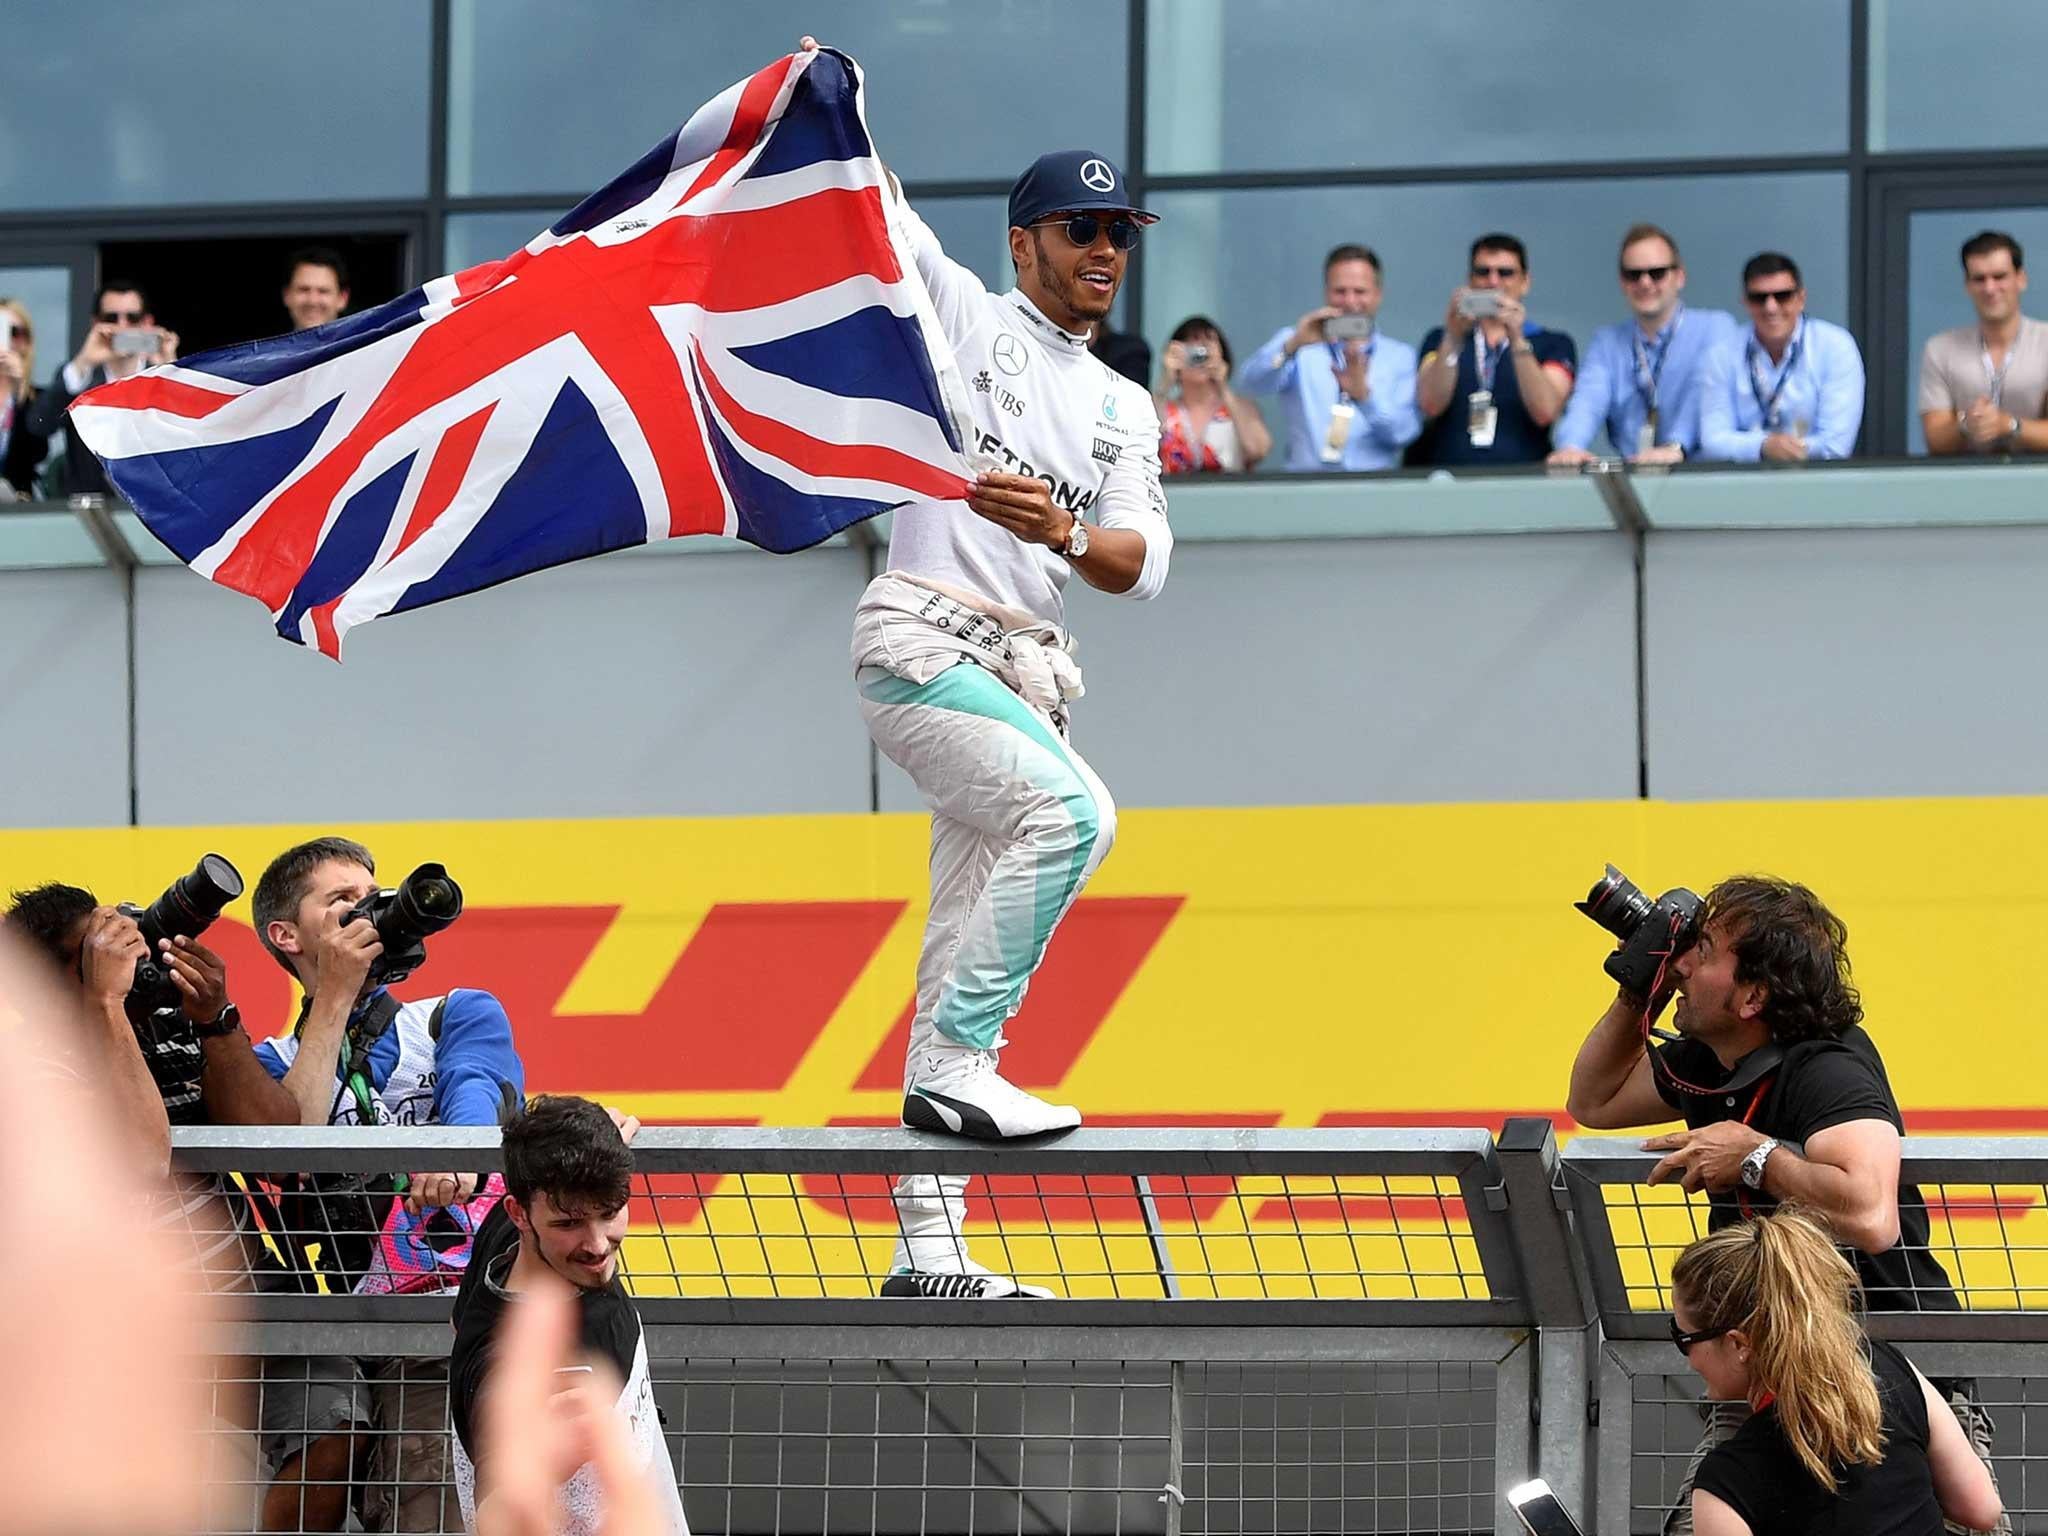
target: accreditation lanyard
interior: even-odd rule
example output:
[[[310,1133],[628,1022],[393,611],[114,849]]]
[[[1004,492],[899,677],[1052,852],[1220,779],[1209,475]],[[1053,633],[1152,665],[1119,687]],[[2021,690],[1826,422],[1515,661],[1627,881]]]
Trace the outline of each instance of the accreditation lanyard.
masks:
[[[1496,347],[1490,347],[1484,342],[1482,330],[1476,324],[1472,332],[1475,367],[1480,391],[1491,395],[1498,366],[1512,344],[1513,336],[1507,337]]]
[[[1681,305],[1650,345],[1646,347],[1639,326],[1632,329],[1632,340],[1636,373],[1636,387],[1648,414],[1649,425],[1653,428],[1657,425],[1659,417],[1658,395],[1661,372],[1684,317],[1684,311]]]
[[[2016,333],[2007,350],[2003,366],[1994,370],[1988,343],[1980,330],[1980,357],[1987,384],[1988,396],[1995,407],[2003,408],[2002,392],[2005,381],[2019,348],[2020,336]]]
[[[1768,378],[1767,357],[1752,335],[1745,345],[1753,396],[1759,408],[1762,425],[1767,429],[1775,431],[1778,424],[1778,402],[1798,363],[1803,345],[1803,320],[1800,329],[1788,347],[1781,371],[1767,398],[1764,392],[1765,382]]]
[[[1331,355],[1333,370],[1338,378],[1338,401],[1346,403],[1356,403],[1342,385],[1342,376],[1348,367],[1345,342],[1333,341],[1327,343]],[[1376,345],[1376,335],[1367,341],[1361,361],[1363,367],[1369,372]]]

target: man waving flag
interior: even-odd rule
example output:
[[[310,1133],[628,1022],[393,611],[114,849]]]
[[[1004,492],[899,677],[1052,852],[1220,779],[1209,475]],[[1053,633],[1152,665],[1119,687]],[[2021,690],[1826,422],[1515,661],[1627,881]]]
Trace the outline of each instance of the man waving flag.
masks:
[[[969,400],[914,265],[884,213],[885,176],[865,128],[858,66],[842,53],[791,55],[726,90],[617,179],[509,257],[436,280],[383,306],[306,332],[206,353],[89,391],[72,406],[71,424],[154,535],[202,576],[261,600],[284,637],[336,656],[352,626],[624,546],[693,533],[725,534],[780,553],[805,548],[856,522],[914,499],[964,497]]]

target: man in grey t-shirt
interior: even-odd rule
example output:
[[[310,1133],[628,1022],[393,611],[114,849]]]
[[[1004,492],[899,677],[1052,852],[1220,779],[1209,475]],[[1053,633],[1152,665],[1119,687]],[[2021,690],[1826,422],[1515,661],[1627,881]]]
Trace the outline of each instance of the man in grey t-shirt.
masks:
[[[2048,323],[2024,317],[2019,306],[2027,285],[2021,245],[2009,234],[1987,230],[1971,238],[1961,248],[1966,292],[1978,314],[1977,324],[1942,332],[1928,339],[1921,360],[1918,405],[1930,454],[2048,452]]]

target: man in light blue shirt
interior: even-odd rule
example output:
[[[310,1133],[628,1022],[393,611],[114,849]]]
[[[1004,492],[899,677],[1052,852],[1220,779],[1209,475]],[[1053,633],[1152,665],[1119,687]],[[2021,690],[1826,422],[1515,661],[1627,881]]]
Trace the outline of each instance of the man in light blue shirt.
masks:
[[[1656,225],[1641,222],[1626,231],[1619,253],[1621,289],[1635,319],[1596,330],[1583,356],[1574,391],[1553,438],[1557,446],[1547,460],[1553,466],[1582,464],[1595,458],[1594,439],[1604,426],[1612,453],[1636,464],[1668,464],[1699,455],[1699,398],[1706,362],[1718,345],[1737,333],[1735,318],[1723,311],[1690,309],[1682,300],[1687,277],[1674,238]]]
[[[1377,332],[1373,322],[1381,303],[1381,264],[1375,253],[1362,245],[1348,244],[1335,247],[1325,262],[1325,303],[1275,335],[1244,364],[1237,387],[1247,395],[1279,395],[1285,417],[1285,468],[1291,472],[1382,469],[1400,465],[1403,448],[1417,437],[1422,427],[1415,405],[1417,354],[1412,346]]]
[[[1746,263],[1742,277],[1752,325],[1715,349],[1708,363],[1701,405],[1701,458],[1744,462],[1848,458],[1860,432],[1865,392],[1865,370],[1856,340],[1841,326],[1804,316],[1805,292],[1796,263],[1780,252],[1763,252]]]

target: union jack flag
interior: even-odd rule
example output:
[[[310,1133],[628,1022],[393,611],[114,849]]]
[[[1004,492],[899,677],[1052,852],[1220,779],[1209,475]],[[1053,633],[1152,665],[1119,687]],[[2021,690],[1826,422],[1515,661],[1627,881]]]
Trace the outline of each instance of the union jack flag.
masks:
[[[728,89],[609,185],[509,257],[435,280],[395,301],[308,332],[218,350],[91,390],[73,405],[71,424],[152,533],[199,574],[262,601],[283,637],[335,656],[351,626],[617,548],[696,532],[737,537],[777,553],[805,548],[856,522],[915,499],[965,496],[967,395],[912,261],[890,233],[881,168],[865,126],[857,64],[827,49],[784,58]]]

